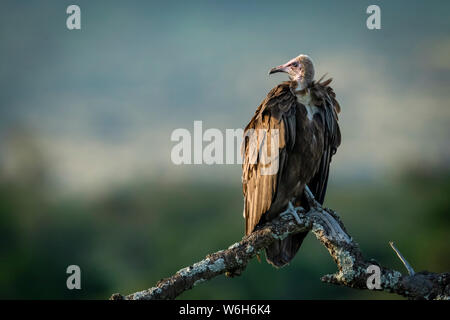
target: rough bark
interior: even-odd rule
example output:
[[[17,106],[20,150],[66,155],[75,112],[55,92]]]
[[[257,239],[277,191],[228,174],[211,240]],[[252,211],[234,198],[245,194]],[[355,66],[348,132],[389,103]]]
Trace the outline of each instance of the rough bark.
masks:
[[[426,271],[415,273],[394,246],[396,252],[405,264],[410,274],[405,276],[401,272],[381,266],[375,260],[366,260],[363,256],[358,245],[347,232],[337,213],[333,210],[322,208],[314,199],[311,194],[306,193],[311,209],[307,212],[299,212],[300,224],[291,216],[280,217],[263,226],[226,249],[211,254],[201,261],[180,270],[170,277],[159,281],[154,287],[125,296],[117,293],[111,296],[111,300],[143,300],[174,299],[182,293],[203,282],[222,274],[232,277],[241,274],[245,269],[249,261],[259,252],[278,239],[283,239],[289,235],[306,231],[312,231],[318,240],[326,247],[337,266],[338,270],[335,274],[326,275],[322,277],[322,281],[354,288],[368,290],[367,280],[373,273],[368,270],[369,266],[379,266],[381,273],[379,288],[374,288],[370,290],[382,290],[413,299],[450,299],[450,273],[435,273]]]

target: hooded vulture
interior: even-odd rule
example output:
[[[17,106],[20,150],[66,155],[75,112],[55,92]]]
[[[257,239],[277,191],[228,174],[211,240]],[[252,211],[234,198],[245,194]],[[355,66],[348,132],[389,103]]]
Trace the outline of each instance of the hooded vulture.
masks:
[[[293,206],[308,206],[303,194],[304,189],[307,185],[318,202],[323,203],[327,187],[331,159],[341,142],[341,137],[338,121],[339,105],[335,98],[335,93],[329,85],[332,79],[322,81],[324,77],[317,81],[314,80],[314,67],[311,58],[306,55],[299,56],[282,65],[271,69],[269,74],[283,72],[289,74],[289,81],[284,82],[273,88],[257,109],[253,117],[245,129],[242,150],[243,155],[242,176],[244,203],[245,230],[247,235],[253,232],[256,227],[284,213],[289,213],[297,216]],[[299,233],[277,241],[266,249],[266,260],[278,268],[291,261],[300,247],[307,233]]]

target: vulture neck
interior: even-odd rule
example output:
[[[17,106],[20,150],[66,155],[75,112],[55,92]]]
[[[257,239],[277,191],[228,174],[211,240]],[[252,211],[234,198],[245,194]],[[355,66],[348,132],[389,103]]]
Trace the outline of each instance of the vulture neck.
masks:
[[[313,120],[314,116],[319,110],[317,106],[312,102],[311,92],[309,87],[306,88],[302,90],[298,90],[294,89],[294,92],[297,98],[297,101],[305,107],[307,114],[307,118],[311,121]]]

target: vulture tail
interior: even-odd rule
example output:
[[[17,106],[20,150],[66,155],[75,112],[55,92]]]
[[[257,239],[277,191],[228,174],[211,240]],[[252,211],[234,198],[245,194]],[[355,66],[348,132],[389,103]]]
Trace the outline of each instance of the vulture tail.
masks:
[[[281,267],[289,263],[295,256],[308,232],[304,232],[302,233],[298,233],[294,235],[289,236],[282,240],[278,240],[266,248],[266,261],[276,267]]]

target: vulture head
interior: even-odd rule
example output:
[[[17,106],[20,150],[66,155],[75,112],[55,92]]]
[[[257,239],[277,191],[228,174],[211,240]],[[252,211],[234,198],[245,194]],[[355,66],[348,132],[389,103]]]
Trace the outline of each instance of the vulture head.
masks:
[[[312,60],[309,56],[302,54],[292,59],[286,63],[277,67],[272,68],[268,73],[271,74],[279,72],[283,72],[288,74],[291,81],[297,81],[298,85],[297,89],[302,90],[308,87],[312,83],[314,76],[314,68]]]

